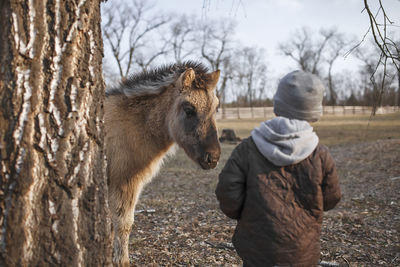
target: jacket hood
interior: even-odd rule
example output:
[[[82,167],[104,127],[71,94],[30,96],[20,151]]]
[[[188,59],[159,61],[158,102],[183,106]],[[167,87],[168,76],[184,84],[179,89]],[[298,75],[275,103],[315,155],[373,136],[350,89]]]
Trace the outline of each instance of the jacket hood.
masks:
[[[306,121],[293,119],[289,119],[285,117],[276,117],[276,118],[263,122],[250,133],[260,153],[276,166],[285,166],[298,163],[308,157],[314,150],[317,146],[319,141],[317,134],[313,131],[313,127]]]

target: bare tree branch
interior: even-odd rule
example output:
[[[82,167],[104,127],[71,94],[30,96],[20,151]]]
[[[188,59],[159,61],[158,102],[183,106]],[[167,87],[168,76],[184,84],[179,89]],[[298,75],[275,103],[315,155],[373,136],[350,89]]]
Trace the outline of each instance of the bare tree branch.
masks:
[[[217,70],[222,68],[224,64],[228,64],[229,62],[228,57],[231,56],[230,52],[232,51],[234,42],[232,38],[235,29],[235,25],[233,21],[208,21],[205,23],[201,24],[199,29],[201,36],[200,45],[199,49],[202,57],[208,62],[212,70]],[[217,87],[217,98],[224,98],[226,82],[224,83],[223,81],[230,78],[223,76],[231,74],[221,71],[222,75],[220,78],[220,86]]]
[[[328,30],[321,30],[319,35],[321,36],[320,40],[316,40],[311,31],[304,27],[300,30],[297,30],[291,39],[284,43],[280,44],[279,48],[284,55],[289,57],[299,64],[299,66],[302,70],[310,72],[314,74],[319,74],[321,66],[320,67],[322,56],[325,51],[326,46],[332,37],[336,35],[336,30],[332,29]]]
[[[388,33],[388,27],[392,26],[394,27],[398,27],[388,16],[381,0],[378,1],[377,5],[377,10],[374,15],[367,0],[364,0],[364,12],[365,10],[368,16],[370,25],[362,40],[346,54],[349,54],[358,50],[361,44],[369,33],[371,33],[374,43],[379,51],[379,58],[374,68],[370,68],[370,79],[375,89],[377,87],[374,76],[377,72],[378,68],[382,65],[383,69],[383,73],[380,90],[374,90],[375,94],[374,98],[372,115],[375,115],[377,107],[381,105],[382,97],[385,87],[386,77],[388,76],[387,69],[388,60],[390,61],[397,70],[397,73],[400,78],[400,57],[398,44],[388,35],[393,33]],[[400,84],[399,82],[398,94],[400,100]]]
[[[224,58],[232,47],[229,46],[233,43],[232,37],[234,32],[235,26],[232,21],[221,21],[217,22],[209,22],[206,24],[202,25],[201,56],[208,61],[213,70],[218,70]]]
[[[235,78],[237,86],[236,87],[240,90],[241,88],[244,93],[245,91],[245,99],[247,103],[252,109],[257,101],[261,102],[265,92],[266,86],[267,70],[267,66],[264,57],[265,53],[263,49],[260,49],[256,47],[246,47],[238,49],[235,53],[238,61],[235,70],[236,73]]]
[[[154,14],[153,10],[155,6],[150,3],[143,0],[135,0],[129,3],[123,2],[117,5],[104,9],[103,15],[104,19],[103,29],[105,45],[111,49],[112,55],[118,67],[119,75],[123,78],[127,76],[135,66],[141,68],[146,68],[158,57],[167,53],[166,44],[160,41],[155,44],[161,45],[161,48],[157,48],[150,51],[148,47],[154,47],[154,42],[151,42],[148,37],[152,35],[153,39],[156,31],[168,23],[171,19],[164,15]]]
[[[383,5],[381,0],[379,2],[378,10],[375,16],[372,12],[368,3],[368,0],[364,0],[364,8],[368,15],[370,23],[370,28],[375,43],[381,52],[382,58],[381,64],[382,63],[386,64],[389,58],[399,72],[400,70],[400,60],[398,50],[398,48],[394,42],[390,38],[387,31],[389,26],[393,25],[392,20],[388,16]],[[383,23],[379,23],[377,19],[379,14],[383,15],[382,16]],[[395,52],[392,51],[394,48]]]
[[[173,55],[176,62],[182,62],[185,58],[194,53],[195,48],[194,44],[195,40],[195,26],[196,18],[192,16],[191,20],[186,16],[184,15],[180,17],[179,16],[178,20],[173,23],[170,28],[170,36],[168,40],[165,41],[170,44]]]
[[[346,40],[345,36],[341,33],[335,32],[332,36],[330,41],[327,46],[327,50],[325,54],[325,59],[328,65],[328,88],[330,95],[329,104],[332,105],[336,105],[337,103],[337,93],[335,89],[335,86],[333,82],[333,77],[332,72],[333,66],[336,61],[343,53],[346,49],[347,49],[351,42]]]

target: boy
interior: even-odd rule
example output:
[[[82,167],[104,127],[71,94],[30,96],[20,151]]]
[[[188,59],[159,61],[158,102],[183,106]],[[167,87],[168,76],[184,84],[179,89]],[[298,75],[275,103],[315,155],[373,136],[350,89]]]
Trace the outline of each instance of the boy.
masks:
[[[318,137],[308,122],[316,122],[322,114],[322,102],[324,87],[319,78],[312,74],[301,71],[294,71],[282,78],[274,98],[274,112],[278,117],[264,122],[252,131],[251,136],[244,140],[237,146],[220,174],[216,192],[222,211],[229,217],[238,221],[233,238],[233,243],[237,252],[242,259],[244,266],[301,266],[308,267],[317,265],[320,255],[320,237],[323,212],[331,209],[339,202],[341,195],[335,164],[327,148],[319,143]]]

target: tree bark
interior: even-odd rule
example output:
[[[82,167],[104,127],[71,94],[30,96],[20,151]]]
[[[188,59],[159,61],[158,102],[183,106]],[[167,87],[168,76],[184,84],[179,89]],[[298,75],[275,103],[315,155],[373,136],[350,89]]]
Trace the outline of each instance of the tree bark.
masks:
[[[2,23],[0,30],[0,218],[0,266],[111,266],[111,244],[105,157],[103,149],[103,112],[104,84],[102,74],[102,64],[103,48],[100,25],[100,1],[59,1],[33,1],[4,0],[0,2],[0,11]]]

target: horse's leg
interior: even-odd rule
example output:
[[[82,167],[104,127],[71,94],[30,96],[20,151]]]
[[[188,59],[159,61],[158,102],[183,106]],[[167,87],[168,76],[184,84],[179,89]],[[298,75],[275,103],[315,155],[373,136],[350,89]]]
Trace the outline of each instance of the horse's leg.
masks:
[[[129,236],[133,222],[133,211],[123,210],[120,214],[116,214],[113,218],[114,237],[113,244],[113,263],[117,266],[129,267],[129,253],[128,249],[129,243]]]
[[[125,186],[119,187],[121,188],[110,186],[110,205],[112,216],[113,232],[114,236],[113,241],[113,264],[117,266],[129,267],[129,237],[131,232],[131,228],[134,221],[134,211],[138,198],[143,186],[140,180]]]

